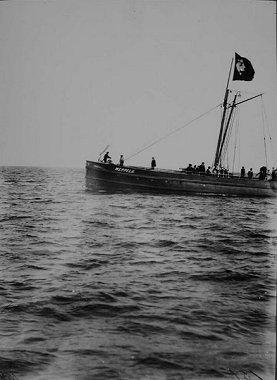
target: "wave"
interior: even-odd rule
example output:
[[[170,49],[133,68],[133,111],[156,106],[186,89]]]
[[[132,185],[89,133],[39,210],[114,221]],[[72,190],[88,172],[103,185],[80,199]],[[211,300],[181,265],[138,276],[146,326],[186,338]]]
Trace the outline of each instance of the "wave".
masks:
[[[112,305],[105,303],[90,303],[88,304],[76,306],[73,306],[71,310],[71,315],[78,317],[85,317],[90,318],[95,316],[99,316],[108,318],[113,317],[127,313],[133,312],[137,312],[141,308],[136,305]]]
[[[175,245],[177,243],[174,241],[165,239],[163,240],[159,240],[153,244],[155,245],[155,246],[163,248],[164,247],[171,247]]]
[[[200,341],[202,342],[206,340],[209,341],[223,341],[224,339],[223,337],[218,334],[212,333],[204,333],[200,331],[182,331],[179,333],[182,338],[185,339],[196,341]]]
[[[228,270],[224,270],[226,271],[210,271],[206,273],[198,274],[191,274],[190,278],[196,281],[203,281],[222,282],[226,283],[235,282],[246,282],[260,278],[259,274],[244,272],[246,273],[239,273],[234,271]]]
[[[44,317],[48,319],[53,319],[57,322],[66,321],[70,321],[71,319],[70,314],[66,313],[56,310],[53,306],[45,306],[45,302],[39,301],[41,302],[19,303],[17,304],[13,303],[6,305],[2,306],[2,311],[6,313],[6,314],[23,315],[23,314],[28,315],[39,316]]]
[[[186,367],[185,366],[172,360],[168,360],[167,358],[160,354],[153,354],[148,356],[142,357],[137,357],[135,360],[135,364],[133,365],[141,365],[153,367],[161,369],[183,369]]]
[[[83,270],[88,271],[92,269],[100,267],[108,263],[110,261],[106,260],[99,260],[93,259],[95,260],[86,260],[82,262],[70,263],[65,263],[65,266],[75,269],[79,269]]]
[[[41,369],[48,365],[52,361],[54,361],[55,357],[54,355],[46,352],[41,352],[25,350],[21,350],[17,349],[11,350],[6,349],[0,351],[0,376],[4,379],[16,379],[18,375],[22,376],[33,371]]]
[[[117,326],[117,330],[123,332],[129,333],[142,336],[150,336],[153,334],[166,334],[169,332],[169,328],[164,328],[166,327],[159,326],[156,324],[150,324],[139,322],[132,321],[128,321],[122,325]]]
[[[12,215],[10,216],[4,216],[1,220],[0,218],[0,222],[14,221],[15,220],[26,219],[30,218],[29,214],[28,216],[24,215]]]

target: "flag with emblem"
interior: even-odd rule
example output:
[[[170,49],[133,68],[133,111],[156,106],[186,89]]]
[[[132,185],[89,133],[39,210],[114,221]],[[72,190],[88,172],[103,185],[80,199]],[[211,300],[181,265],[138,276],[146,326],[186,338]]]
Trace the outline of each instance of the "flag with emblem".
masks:
[[[239,54],[235,53],[235,65],[234,69],[233,80],[236,80],[249,81],[253,80],[255,72],[251,63],[247,58],[243,57],[242,58]]]

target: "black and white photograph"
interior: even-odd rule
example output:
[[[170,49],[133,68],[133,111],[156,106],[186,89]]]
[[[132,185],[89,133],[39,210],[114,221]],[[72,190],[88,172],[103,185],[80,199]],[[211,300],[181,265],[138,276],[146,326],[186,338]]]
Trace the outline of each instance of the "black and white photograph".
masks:
[[[0,6],[0,380],[276,380],[277,130],[277,91],[276,2],[269,0],[1,0]]]

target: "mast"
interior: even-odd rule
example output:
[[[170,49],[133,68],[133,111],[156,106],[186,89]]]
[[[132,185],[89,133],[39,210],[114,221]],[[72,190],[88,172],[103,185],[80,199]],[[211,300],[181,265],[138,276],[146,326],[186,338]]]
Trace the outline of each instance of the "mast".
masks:
[[[231,71],[233,63],[233,57],[230,66],[228,78],[226,87],[224,99],[223,104],[223,112],[220,129],[217,145],[214,163],[214,167],[217,167],[219,163],[220,159],[220,150],[222,139],[222,137],[224,126],[226,114],[229,91],[229,89],[228,88],[230,79]]]
[[[226,127],[223,135],[222,138],[221,144],[219,150],[218,156],[220,161],[224,144],[225,142],[226,137],[229,127],[231,119],[234,109],[236,106],[236,99],[238,94],[236,94],[234,98],[232,103],[230,112],[229,113],[228,119],[226,123]]]
[[[254,99],[258,97],[263,95],[263,93],[257,95],[252,97],[236,103],[236,98],[237,100],[238,93],[236,93],[234,97],[233,101],[231,105],[227,106],[227,109],[231,108],[229,114],[224,132],[224,134],[222,130],[222,133],[220,145],[218,151],[218,163],[220,163],[222,152],[225,142],[227,133],[229,129],[231,119],[234,110],[237,105],[241,104]]]

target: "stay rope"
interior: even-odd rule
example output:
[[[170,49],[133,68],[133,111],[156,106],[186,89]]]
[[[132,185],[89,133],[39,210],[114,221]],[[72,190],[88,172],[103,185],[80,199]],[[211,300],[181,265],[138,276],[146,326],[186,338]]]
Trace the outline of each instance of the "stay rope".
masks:
[[[134,157],[153,146],[172,135],[196,121],[203,117],[214,110],[215,109],[221,106],[222,103],[220,103],[207,111],[196,117],[180,127],[177,128],[163,136],[149,144],[130,156],[125,159],[128,160]]]
[[[261,102],[260,100],[261,108],[262,121],[263,131],[263,138],[265,154],[266,166],[268,166],[268,157],[267,152],[266,137],[266,130],[264,129],[267,129],[267,133],[269,140],[270,155],[272,159],[272,140],[269,128],[269,126],[266,111],[262,96],[261,97]]]
[[[228,152],[228,149],[231,136],[234,123],[234,120],[236,120],[237,109],[236,107],[231,117],[229,130],[228,131],[225,144],[223,149],[222,156],[222,161],[224,161],[225,157]],[[227,165],[228,167],[228,164]]]
[[[240,163],[240,149],[239,132],[239,117],[236,118],[235,128],[234,145],[233,157],[232,168],[232,172],[234,172],[235,168],[235,164],[237,152],[238,149],[239,155],[239,162],[238,167]],[[239,109],[236,109],[237,116],[239,113]]]

